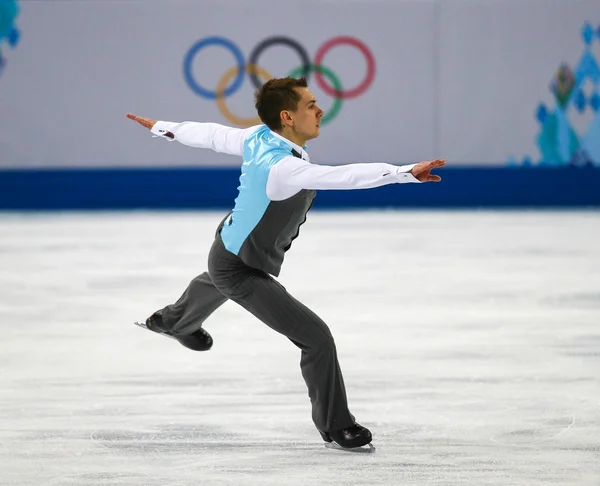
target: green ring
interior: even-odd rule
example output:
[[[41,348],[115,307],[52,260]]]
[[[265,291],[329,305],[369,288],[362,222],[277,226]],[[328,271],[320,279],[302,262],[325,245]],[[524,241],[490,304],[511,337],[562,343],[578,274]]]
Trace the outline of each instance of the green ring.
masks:
[[[306,69],[310,72],[319,71],[329,79],[337,92],[342,92],[343,90],[340,80],[330,69],[320,65],[311,65],[307,68],[305,66],[301,66],[293,70],[288,76],[296,78],[300,75],[305,73]],[[329,111],[322,117],[322,125],[325,125],[334,119],[338,115],[343,103],[342,98],[336,97]]]

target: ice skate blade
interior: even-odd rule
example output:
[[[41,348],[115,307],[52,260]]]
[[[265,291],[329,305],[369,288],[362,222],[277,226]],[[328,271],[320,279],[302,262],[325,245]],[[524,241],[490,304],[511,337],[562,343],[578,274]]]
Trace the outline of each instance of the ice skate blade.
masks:
[[[147,330],[150,330],[144,322],[139,322],[135,321],[134,324],[137,326]],[[177,340],[175,337],[167,334],[162,333],[158,333],[160,334],[175,340]]]
[[[346,452],[361,453],[374,453],[377,449],[370,443],[364,446],[351,448],[343,448],[338,444],[334,442],[329,443],[325,442],[324,445],[327,448]]]

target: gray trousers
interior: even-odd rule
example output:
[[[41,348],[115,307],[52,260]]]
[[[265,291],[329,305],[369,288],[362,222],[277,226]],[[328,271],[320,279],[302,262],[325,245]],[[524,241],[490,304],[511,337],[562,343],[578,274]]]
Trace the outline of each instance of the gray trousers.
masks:
[[[175,304],[165,307],[162,312],[163,324],[175,334],[190,334],[200,328],[205,320],[227,300],[232,300],[243,307],[271,328],[287,337],[301,350],[300,366],[312,405],[312,419],[318,429],[327,432],[343,429],[354,424],[354,418],[349,411],[344,383],[337,357],[335,342],[327,325],[312,311],[289,294],[283,286],[265,272],[249,267],[238,257],[225,249],[220,236],[217,236],[209,254],[208,271],[193,279],[181,297]]]

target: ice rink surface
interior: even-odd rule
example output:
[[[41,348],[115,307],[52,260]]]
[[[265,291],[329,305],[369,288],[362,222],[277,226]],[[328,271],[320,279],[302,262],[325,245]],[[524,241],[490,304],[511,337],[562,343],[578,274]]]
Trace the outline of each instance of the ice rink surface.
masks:
[[[356,454],[326,449],[311,421],[308,395],[299,370],[299,352],[293,344],[229,301],[204,324],[216,341],[211,352],[195,353],[166,338],[136,327],[131,323],[176,300],[193,277],[204,270],[214,231],[224,212],[148,213],[0,214],[0,485],[20,485],[348,485],[600,485],[600,212],[322,212],[312,211],[288,254],[279,281],[327,322],[335,336],[351,409],[358,421],[373,431],[376,454]]]

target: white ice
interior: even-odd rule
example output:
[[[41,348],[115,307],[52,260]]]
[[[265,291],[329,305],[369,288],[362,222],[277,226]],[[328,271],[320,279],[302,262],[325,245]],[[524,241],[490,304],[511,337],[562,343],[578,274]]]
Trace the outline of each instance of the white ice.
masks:
[[[360,455],[326,449],[311,421],[308,395],[299,370],[299,350],[232,302],[228,302],[205,323],[216,343],[210,352],[196,353],[132,324],[178,298],[191,278],[206,269],[207,252],[223,212],[173,213],[165,212],[0,214],[0,485],[8,485],[352,485],[600,485],[600,212],[427,212],[312,212],[288,254],[280,280],[288,290],[323,317],[335,336],[351,409],[359,422],[372,430],[377,453]]]

